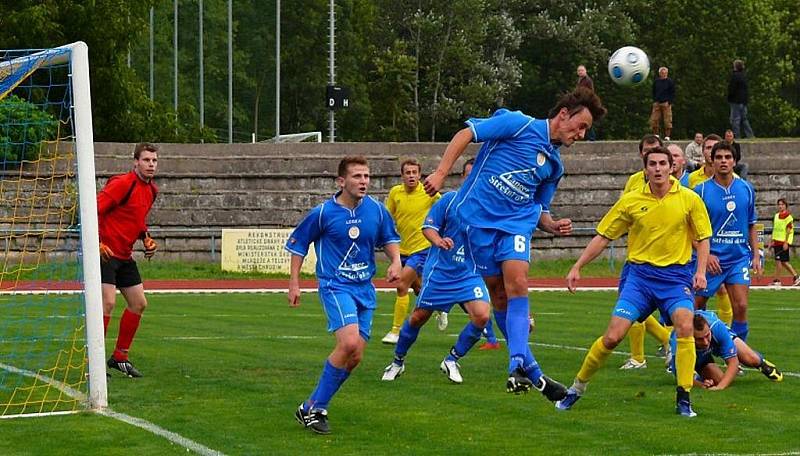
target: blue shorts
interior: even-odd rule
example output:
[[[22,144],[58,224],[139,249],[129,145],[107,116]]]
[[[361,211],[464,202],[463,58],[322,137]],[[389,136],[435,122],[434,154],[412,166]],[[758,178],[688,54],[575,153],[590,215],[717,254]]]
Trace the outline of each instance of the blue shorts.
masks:
[[[428,282],[423,283],[422,290],[416,300],[416,307],[427,310],[449,312],[451,308],[455,305],[477,300],[489,302],[489,295],[483,279],[477,276],[473,276],[460,281],[444,283]]]
[[[376,305],[376,294],[374,286],[369,282],[361,285],[343,284],[329,280],[319,280],[319,298],[328,320],[328,331],[333,332],[349,324],[357,324],[359,328],[359,333],[364,340],[368,341],[370,337],[373,315]]]
[[[401,255],[401,265],[404,267],[408,267],[412,268],[416,272],[417,276],[422,277],[423,273],[424,265],[429,253],[430,249],[429,248],[414,253],[410,255]]]
[[[663,267],[658,267],[647,264],[628,263],[624,284],[620,289],[618,301],[611,315],[627,319],[631,321],[643,321],[657,309],[665,316],[671,316],[676,309],[684,308],[690,311],[694,311],[694,295],[692,291],[692,285],[693,271],[690,265],[674,265]]]
[[[714,275],[709,272],[706,273],[707,287],[696,294],[707,298],[713,297],[723,284],[739,285],[739,284],[749,286],[751,282],[750,277],[750,266],[751,260],[748,258],[733,264],[722,267],[722,273]]]
[[[479,273],[484,276],[494,276],[501,275],[503,262],[509,260],[518,260],[529,262],[530,258],[531,233],[509,233],[493,229],[466,226],[464,235],[468,252],[475,264]]]

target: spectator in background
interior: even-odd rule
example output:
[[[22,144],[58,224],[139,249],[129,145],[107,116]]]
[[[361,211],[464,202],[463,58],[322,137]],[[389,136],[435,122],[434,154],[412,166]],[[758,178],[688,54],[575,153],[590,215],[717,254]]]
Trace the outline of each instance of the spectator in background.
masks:
[[[588,74],[585,65],[579,65],[576,70],[578,78],[576,84],[576,88],[580,87],[584,87],[590,89],[588,90],[594,91],[594,86],[592,78],[588,76]],[[587,133],[586,138],[589,141],[595,141],[596,137],[596,132],[593,126]]]
[[[780,277],[781,269],[784,268],[792,274],[793,278],[793,285],[797,286],[800,285],[800,277],[790,263],[790,259],[789,250],[793,242],[794,232],[793,218],[791,214],[788,210],[788,204],[784,198],[779,198],[777,201],[778,212],[774,215],[771,245],[776,261],[775,276],[772,285],[781,285]]]
[[[662,120],[663,122],[663,139],[669,142],[672,128],[672,105],[674,101],[675,93],[675,84],[668,76],[668,67],[660,67],[658,72],[659,76],[654,80],[652,92],[653,104],[650,119],[650,123],[653,134],[660,135]]]
[[[730,106],[730,119],[731,127],[736,137],[755,137],[749,122],[747,106],[748,102],[748,85],[744,70],[744,62],[738,59],[733,61],[733,71],[729,82],[727,98]]]
[[[702,166],[705,162],[702,148],[703,138],[703,134],[697,131],[694,136],[694,140],[689,143],[685,148],[684,153],[687,163],[687,170],[690,172]]]
[[[578,79],[576,83],[576,87],[585,87],[593,91],[594,91],[594,87],[592,78],[588,76],[586,68],[584,65],[579,65],[577,68],[577,73]]]
[[[730,144],[737,165],[734,167],[734,171],[741,179],[747,180],[747,176],[749,168],[747,164],[742,161],[742,156],[740,144],[736,142],[734,133],[730,128],[724,132],[724,141]]]

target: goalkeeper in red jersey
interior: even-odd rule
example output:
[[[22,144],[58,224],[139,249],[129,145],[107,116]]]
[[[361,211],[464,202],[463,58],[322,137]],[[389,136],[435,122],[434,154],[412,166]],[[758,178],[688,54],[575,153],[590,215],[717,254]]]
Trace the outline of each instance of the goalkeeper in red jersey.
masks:
[[[116,300],[116,289],[120,290],[127,304],[120,321],[119,332],[114,352],[107,362],[108,367],[119,370],[128,377],[142,377],[141,373],[134,367],[128,357],[128,352],[147,304],[141,277],[132,254],[134,244],[139,238],[143,242],[145,258],[150,259],[157,251],[157,244],[150,236],[147,229],[146,218],[155,200],[158,190],[153,181],[157,168],[159,146],[148,143],[138,143],[134,150],[134,168],[128,173],[112,176],[98,195],[97,200],[100,246],[104,326],[106,332]]]

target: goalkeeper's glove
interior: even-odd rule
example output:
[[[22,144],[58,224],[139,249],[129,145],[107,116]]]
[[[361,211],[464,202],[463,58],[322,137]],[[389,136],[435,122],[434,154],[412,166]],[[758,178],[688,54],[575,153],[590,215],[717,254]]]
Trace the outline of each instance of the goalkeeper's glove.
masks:
[[[147,231],[146,231],[143,239],[143,243],[145,250],[144,258],[150,260],[156,252],[158,247],[156,243]]]
[[[101,242],[99,244],[99,248],[100,258],[102,262],[108,262],[110,258],[114,255],[114,253],[108,246]]]

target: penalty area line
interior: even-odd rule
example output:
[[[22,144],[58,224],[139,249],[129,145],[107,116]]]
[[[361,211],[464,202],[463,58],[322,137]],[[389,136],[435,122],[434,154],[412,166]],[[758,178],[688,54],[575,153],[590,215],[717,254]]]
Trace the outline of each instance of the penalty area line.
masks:
[[[97,410],[89,410],[101,415],[135,426],[166,439],[188,450],[204,456],[225,456],[224,453],[209,448],[199,443],[168,430],[146,420],[114,411],[109,408]],[[5,364],[0,362],[0,369],[39,380],[53,386],[67,395],[85,403],[87,399],[86,394],[73,388],[66,384],[53,378],[42,375],[32,371]],[[0,416],[0,418],[33,417],[60,415],[78,413],[83,411],[67,411],[65,412],[54,412],[25,415],[15,415],[6,417]]]

